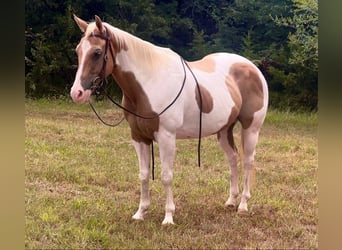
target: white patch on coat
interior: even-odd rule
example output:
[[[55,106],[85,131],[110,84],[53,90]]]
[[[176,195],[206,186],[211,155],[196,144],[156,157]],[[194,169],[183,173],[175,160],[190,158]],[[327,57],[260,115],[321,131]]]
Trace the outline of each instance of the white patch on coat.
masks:
[[[87,101],[89,98],[91,93],[87,93],[90,91],[86,91],[85,95],[80,99],[78,99],[77,100],[79,91],[84,91],[84,89],[82,85],[81,84],[81,78],[83,71],[86,56],[91,48],[91,43],[87,40],[83,40],[81,44],[77,46],[80,46],[81,50],[79,53],[81,54],[81,57],[79,61],[79,65],[78,68],[73,85],[71,89],[70,94],[74,101],[80,102],[81,103]]]

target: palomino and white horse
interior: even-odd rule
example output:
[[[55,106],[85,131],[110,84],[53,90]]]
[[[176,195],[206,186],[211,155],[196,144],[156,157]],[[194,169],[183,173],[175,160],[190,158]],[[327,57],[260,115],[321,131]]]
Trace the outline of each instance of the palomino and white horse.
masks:
[[[175,211],[172,190],[173,168],[176,146],[176,139],[184,138],[197,138],[199,129],[198,113],[202,112],[202,137],[217,134],[219,143],[227,157],[231,173],[230,182],[230,193],[225,205],[229,207],[235,207],[239,193],[238,182],[238,155],[233,136],[233,128],[238,120],[241,124],[241,141],[245,174],[242,196],[238,208],[239,214],[248,212],[247,202],[250,197],[250,179],[254,161],[255,150],[260,130],[266,115],[268,103],[268,90],[266,81],[259,69],[250,61],[236,54],[222,53],[211,54],[198,61],[186,62],[176,53],[170,49],[159,47],[101,21],[99,17],[95,16],[95,22],[88,23],[74,15],[75,21],[84,34],[76,49],[78,57],[78,70],[70,93],[74,102],[79,103],[89,102],[91,95],[107,76],[112,75],[123,92],[122,106],[125,107],[124,115],[130,127],[132,140],[137,154],[140,168],[141,192],[139,207],[132,219],[143,220],[150,204],[149,182],[150,170],[150,146],[153,141],[158,142],[162,167],[161,177],[166,193],[165,217],[162,224],[174,224],[173,215]]]

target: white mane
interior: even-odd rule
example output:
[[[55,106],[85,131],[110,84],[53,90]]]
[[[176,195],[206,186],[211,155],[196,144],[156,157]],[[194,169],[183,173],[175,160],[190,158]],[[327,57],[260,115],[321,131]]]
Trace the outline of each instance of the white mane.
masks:
[[[157,46],[151,43],[134,36],[129,33],[112,26],[107,23],[103,23],[108,30],[112,33],[114,41],[113,42],[122,49],[125,49],[129,55],[137,64],[144,68],[148,67],[150,69],[155,69],[159,67],[164,63],[169,63],[174,60],[170,60],[170,57],[174,57],[175,53],[170,49]]]

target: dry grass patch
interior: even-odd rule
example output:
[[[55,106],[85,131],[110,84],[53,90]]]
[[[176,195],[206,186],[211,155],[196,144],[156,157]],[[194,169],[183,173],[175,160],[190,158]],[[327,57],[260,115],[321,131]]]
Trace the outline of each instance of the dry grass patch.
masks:
[[[160,225],[164,215],[164,192],[160,179],[160,163],[156,145],[156,180],[149,183],[153,202],[144,222],[136,222],[130,219],[138,207],[140,187],[138,176],[137,158],[130,142],[130,132],[126,122],[115,128],[110,128],[101,124],[87,106],[77,106],[67,101],[53,100],[27,101],[26,105],[25,171],[26,175],[25,184],[26,226],[25,247],[38,249],[143,248],[200,248],[204,249],[221,248],[239,249],[244,248],[317,248],[317,215],[318,211],[317,184],[317,114],[298,114],[270,111],[261,133],[256,156],[256,179],[249,204],[250,210],[249,216],[241,217],[234,211],[224,208],[224,203],[228,197],[229,187],[229,173],[225,157],[219,147],[215,136],[203,139],[202,148],[202,168],[197,168],[197,140],[177,140],[177,158],[176,158],[173,189],[176,203],[175,226],[165,228]],[[106,104],[99,107],[100,112],[110,121],[120,118],[120,111],[112,109]],[[239,128],[236,128],[236,141],[239,142]]]

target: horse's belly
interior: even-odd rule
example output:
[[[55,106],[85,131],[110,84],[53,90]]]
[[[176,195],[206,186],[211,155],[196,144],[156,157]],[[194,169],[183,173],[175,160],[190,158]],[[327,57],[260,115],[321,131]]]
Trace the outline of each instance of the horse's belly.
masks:
[[[225,114],[220,117],[215,117],[214,115],[202,114],[202,121],[201,136],[204,137],[209,136],[215,134],[223,128],[228,122],[228,114]],[[179,128],[177,129],[176,134],[176,138],[179,139],[198,138],[199,136],[200,124],[200,116],[198,111],[197,113],[199,114],[195,115],[191,115],[192,119],[185,119],[183,125]]]

